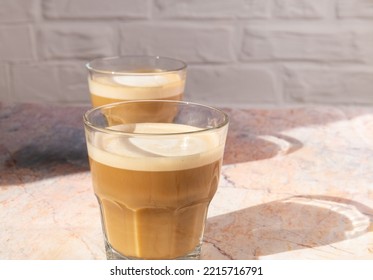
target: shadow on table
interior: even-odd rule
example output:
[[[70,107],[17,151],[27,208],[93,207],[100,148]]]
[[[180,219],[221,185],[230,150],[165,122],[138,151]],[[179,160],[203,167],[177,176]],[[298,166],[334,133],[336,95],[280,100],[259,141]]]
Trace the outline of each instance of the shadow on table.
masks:
[[[79,129],[70,127],[56,126],[43,135],[32,139],[31,143],[27,144],[15,152],[9,155],[5,161],[3,170],[1,172],[8,175],[5,182],[7,184],[15,184],[24,183],[50,177],[59,176],[89,170],[88,158],[85,141],[83,128]],[[0,186],[2,181],[0,178]],[[15,176],[10,176],[12,174]]]
[[[224,164],[233,164],[268,159],[280,154],[286,155],[295,152],[303,147],[303,143],[298,139],[289,136],[286,132],[293,129],[312,126],[323,125],[345,120],[347,121],[351,119],[364,114],[363,111],[355,110],[346,110],[336,107],[325,107],[320,106],[316,107],[283,108],[263,109],[258,108],[244,109],[224,109],[230,118],[229,130],[225,149]],[[373,113],[367,109],[365,113]]]
[[[79,129],[75,128],[60,126],[56,126],[43,135],[33,139],[31,144],[27,144],[18,150],[9,157],[5,164],[6,166],[10,167],[36,169],[34,170],[52,169],[57,164],[62,165],[66,164],[75,166],[78,168],[88,169],[88,158],[85,141],[83,128]]]
[[[336,258],[336,256],[355,257],[352,252],[344,251],[335,247],[335,254],[321,250],[317,253],[318,247],[357,237],[372,229],[373,219],[373,209],[354,201],[336,197],[324,196],[297,196],[281,200],[255,206],[215,217],[209,218],[207,222],[204,241],[212,246],[228,259],[257,259],[262,256],[302,249],[314,248],[313,256],[323,258]]]
[[[56,106],[49,106],[34,104],[18,104],[4,108],[0,107],[0,127],[1,131],[0,140],[0,186],[9,186],[22,184],[36,181],[52,177],[57,177],[89,170],[88,157],[86,148],[82,116],[86,108],[80,107]]]

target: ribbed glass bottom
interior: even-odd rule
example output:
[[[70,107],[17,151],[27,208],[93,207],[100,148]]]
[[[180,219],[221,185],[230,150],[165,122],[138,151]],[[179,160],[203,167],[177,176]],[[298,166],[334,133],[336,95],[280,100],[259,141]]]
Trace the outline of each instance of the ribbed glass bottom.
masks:
[[[105,240],[105,245],[106,255],[108,260],[141,260],[138,258],[124,256],[111,247],[109,243]],[[196,260],[200,259],[201,249],[201,244],[199,244],[193,251],[184,256],[177,257],[176,259],[179,260]]]

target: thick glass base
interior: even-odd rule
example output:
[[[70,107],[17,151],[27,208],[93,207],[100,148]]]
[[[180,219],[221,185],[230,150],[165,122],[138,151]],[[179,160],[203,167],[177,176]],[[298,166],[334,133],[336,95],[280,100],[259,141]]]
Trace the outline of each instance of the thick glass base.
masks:
[[[111,247],[105,239],[105,246],[106,256],[108,260],[143,260],[140,258],[128,257],[121,254]],[[177,260],[198,260],[200,259],[201,249],[201,244],[199,244],[194,250],[186,255],[175,258]]]

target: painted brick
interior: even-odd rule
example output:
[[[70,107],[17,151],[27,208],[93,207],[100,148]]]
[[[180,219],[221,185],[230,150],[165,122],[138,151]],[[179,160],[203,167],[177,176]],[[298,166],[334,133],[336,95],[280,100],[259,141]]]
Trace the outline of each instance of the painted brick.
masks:
[[[356,45],[358,49],[358,53],[361,57],[361,61],[362,61],[368,64],[373,65],[373,27],[369,30],[365,31],[361,30],[357,32],[356,31],[357,41]]]
[[[149,17],[151,7],[149,0],[104,0],[106,1],[98,0],[43,0],[43,7],[45,18],[64,18],[68,19],[75,18],[73,19],[90,18],[145,18]]]
[[[58,96],[60,93],[58,78],[58,73],[56,67],[50,67],[46,65],[40,64],[27,64],[25,65],[21,64],[13,65],[11,73],[12,75],[12,79],[13,97],[16,101],[20,100],[28,102],[42,102],[40,101],[52,102],[55,100],[59,100]]]
[[[66,65],[60,65],[58,68],[60,86],[63,96],[61,96],[61,100],[65,102],[72,103],[90,103],[90,97],[88,87],[87,77],[88,73],[85,68],[85,63],[71,63]]]
[[[284,91],[287,101],[303,103],[335,103],[335,102],[347,104],[373,104],[373,96],[372,92],[373,84],[373,69],[357,69],[344,67],[332,68],[304,68],[294,67],[287,67],[284,72]]]
[[[356,44],[357,36],[353,32],[341,30],[309,30],[295,31],[273,30],[258,30],[246,29],[244,35],[241,58],[245,60],[258,59],[279,59],[302,60],[340,61],[355,61],[361,59]]]
[[[48,26],[41,29],[39,33],[40,39],[40,44],[41,56],[48,59],[75,58],[79,58],[88,59],[101,56],[109,56],[114,54],[115,44],[115,33],[110,26],[97,24],[92,23],[92,24],[77,25],[73,24],[68,24],[57,26]]]
[[[14,100],[17,101],[31,102],[70,103],[88,102],[89,98],[86,75],[83,63],[79,64],[69,63],[71,64],[43,63],[37,63],[33,64],[28,64],[24,65],[20,64],[13,65],[11,70],[12,84],[14,91]]]
[[[10,25],[1,27],[0,28],[0,60],[13,61],[30,60],[34,58],[34,48],[32,38],[32,31],[30,27],[25,25]]]
[[[234,29],[228,26],[224,26],[214,25],[214,26],[182,24],[156,23],[158,24],[142,23],[128,23],[121,26],[121,54],[142,54],[159,55],[178,58],[184,60],[188,63],[193,62],[226,62],[230,61],[234,58],[232,46],[233,34]]]
[[[255,103],[274,103],[278,101],[278,96],[279,92],[275,90],[276,86],[276,80],[274,74],[269,70],[264,67],[255,68],[246,66],[232,66],[223,65],[219,66],[194,66],[189,68],[186,92],[186,98],[191,101],[208,103],[212,105],[219,105],[223,106],[227,104],[240,105]]]
[[[10,93],[9,84],[9,74],[8,65],[0,63],[0,102],[5,101],[10,101],[10,97],[11,97]]]
[[[337,15],[341,18],[347,17],[348,18],[352,17],[373,18],[373,2],[370,0],[338,0],[337,5]]]
[[[38,0],[0,0],[0,22],[15,22],[30,21],[35,19],[38,9]]]
[[[270,0],[232,0],[228,1],[224,0],[206,0],[202,1],[198,0],[181,0],[177,1],[173,0],[156,0],[154,3],[154,15],[158,17],[167,18],[183,18],[187,19],[202,18],[226,19],[233,18],[265,18],[269,16]]]
[[[282,18],[289,18],[310,19],[314,19],[321,18],[325,17],[328,13],[330,6],[330,1],[322,0],[273,0],[273,15]]]

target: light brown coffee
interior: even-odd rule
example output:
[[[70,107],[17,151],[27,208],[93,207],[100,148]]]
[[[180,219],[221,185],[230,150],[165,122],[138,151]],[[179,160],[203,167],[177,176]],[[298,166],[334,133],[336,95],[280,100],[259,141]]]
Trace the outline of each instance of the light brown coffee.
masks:
[[[223,149],[219,142],[218,137],[214,132],[208,132],[197,135],[182,135],[166,136],[156,140],[152,137],[146,138],[125,138],[114,135],[105,135],[94,140],[88,147],[94,190],[100,204],[104,223],[104,230],[108,243],[117,251],[126,257],[148,259],[173,259],[187,254],[200,244],[203,232],[208,206],[216,191],[219,179]],[[179,132],[188,129],[192,131],[198,128],[172,124],[137,124],[132,130],[138,132],[156,132],[169,131]],[[117,127],[112,129],[124,130]]]
[[[181,100],[183,96],[185,83],[185,76],[177,73],[164,73],[155,71],[148,73],[143,73],[139,70],[132,74],[122,75],[115,75],[95,76],[93,79],[90,75],[88,79],[89,88],[91,95],[91,102],[94,107],[107,104],[121,101],[125,101],[143,99],[172,100]]]

